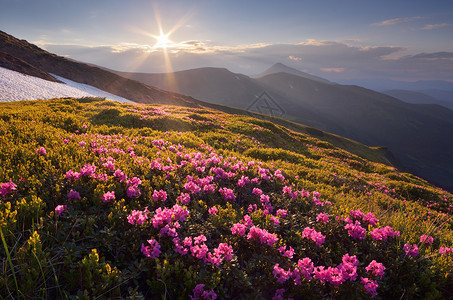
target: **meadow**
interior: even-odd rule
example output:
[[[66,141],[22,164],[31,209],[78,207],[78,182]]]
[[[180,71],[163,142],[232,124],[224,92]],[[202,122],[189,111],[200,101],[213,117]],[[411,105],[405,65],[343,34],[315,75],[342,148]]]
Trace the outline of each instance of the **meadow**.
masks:
[[[453,297],[453,196],[417,177],[387,165],[369,161],[307,134],[299,133],[265,120],[220,112],[213,109],[111,102],[100,98],[64,99],[0,103],[0,223],[1,245],[0,297],[20,299],[96,299],[113,298],[152,299],[437,299]]]

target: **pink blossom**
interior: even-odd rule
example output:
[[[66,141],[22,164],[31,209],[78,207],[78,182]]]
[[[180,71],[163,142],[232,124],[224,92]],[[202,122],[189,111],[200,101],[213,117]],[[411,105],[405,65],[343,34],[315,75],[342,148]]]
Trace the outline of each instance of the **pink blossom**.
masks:
[[[276,213],[277,216],[283,218],[285,218],[287,215],[287,210],[279,209],[278,209]]]
[[[286,271],[282,268],[279,267],[279,264],[276,264],[273,269],[273,274],[275,279],[276,278],[278,283],[283,283],[289,279],[291,275],[291,270]]]
[[[405,250],[406,255],[413,257],[417,256],[419,254],[419,250],[416,244],[411,245],[406,243],[403,247],[404,252]]]
[[[64,212],[67,210],[67,205],[57,205],[55,209],[55,213],[59,216]]]
[[[206,291],[204,290],[205,284],[198,284],[193,290],[193,296],[189,296],[191,300],[215,300],[217,297],[216,292],[215,294],[214,290]]]
[[[85,166],[80,169],[80,175],[90,177],[94,175],[96,170],[96,166],[95,165],[87,164]]]
[[[440,246],[439,253],[444,256],[448,255],[448,253],[453,253],[453,248],[446,247],[442,246],[441,248]]]
[[[379,277],[381,280],[385,270],[386,269],[382,263],[379,263],[374,260],[365,268],[367,272],[372,272],[370,273],[376,277]]]
[[[121,183],[126,181],[127,180],[127,176],[126,175],[122,170],[118,169],[114,172],[114,177],[118,179]]]
[[[82,147],[86,145],[86,142],[85,141],[81,141],[78,143],[80,147]]]
[[[428,236],[424,234],[420,236],[420,243],[424,243],[427,244],[432,245],[434,240],[432,236]]]
[[[78,192],[71,189],[68,195],[68,200],[71,201],[75,199],[81,199],[81,197],[79,193]]]
[[[215,207],[212,207],[208,209],[208,213],[213,215],[217,215],[218,210],[217,207],[213,206]]]
[[[361,209],[356,209],[358,210],[353,211],[355,210],[350,211],[349,215],[353,218],[357,219],[361,219],[364,215],[360,210]]]
[[[306,257],[301,260],[299,259],[296,267],[292,273],[292,276],[294,280],[295,285],[300,285],[301,283],[301,276],[307,280],[311,280],[313,272],[314,272],[314,265],[311,259],[307,257]]]
[[[159,243],[154,239],[147,240],[147,242],[151,245],[145,247],[143,243],[142,242],[141,248],[141,252],[147,257],[149,257],[153,259],[158,257],[159,256],[161,252]]]
[[[190,195],[186,193],[181,193],[180,196],[178,196],[176,200],[177,202],[181,202],[182,204],[187,205],[189,204],[191,199],[190,200]]]
[[[239,223],[235,223],[231,229],[231,231],[233,235],[237,235],[241,236],[245,235],[246,226],[243,224]]]
[[[330,279],[330,270],[325,268],[324,266],[319,266],[314,268],[314,278],[324,283]]]
[[[112,201],[110,200],[115,200],[115,195],[114,191],[111,191],[104,193],[102,197],[102,201],[105,203]]]
[[[258,195],[256,196],[261,196],[263,192],[262,191],[261,189],[257,188],[253,188],[252,193],[253,194]]]
[[[114,163],[111,161],[107,161],[107,162],[103,164],[103,166],[112,172],[114,171],[115,167]]]
[[[220,188],[219,191],[226,201],[231,200],[235,200],[236,198],[232,189],[224,188]]]
[[[355,281],[358,275],[357,272],[357,266],[351,263],[342,263],[337,267],[341,270],[344,280],[347,281],[345,280]]]
[[[366,229],[362,227],[361,226],[360,222],[356,221],[353,225],[353,223],[346,224],[344,228],[347,230],[348,230],[348,234],[354,239],[359,239],[357,240],[365,239],[365,235]]]
[[[1,184],[0,191],[0,196],[5,197],[6,197],[11,191],[16,190],[17,186],[18,185],[14,184],[11,180],[9,182],[3,183]]]
[[[138,187],[138,184],[139,186],[142,182],[141,179],[138,178],[138,177],[134,177],[128,180],[127,181],[127,186],[129,187],[134,186]]]
[[[191,194],[195,194],[201,191],[201,188],[196,184],[194,182],[190,181],[191,182],[188,182],[184,185],[185,189],[191,193]]]
[[[43,147],[41,147],[36,150],[37,153],[42,155],[46,155],[47,153],[46,149]]]
[[[144,223],[148,218],[148,211],[146,207],[144,211],[141,211],[133,210],[129,216],[127,216],[128,223],[135,225],[135,224],[140,225],[144,224]]]
[[[318,232],[314,229],[309,227],[305,227],[302,234],[302,238],[306,238],[311,239],[318,245],[322,245],[323,244],[325,240],[325,236]]]
[[[324,213],[319,213],[317,216],[316,220],[319,222],[326,223],[330,222],[329,221],[329,215]]]
[[[270,233],[266,230],[265,229],[261,229],[255,226],[254,226],[252,227],[251,227],[249,232],[247,236],[247,239],[259,240],[262,244],[266,243],[270,246],[273,246],[274,243],[278,241],[278,239],[276,235]]]
[[[290,245],[289,250],[286,250],[287,247],[285,246],[283,246],[279,248],[279,252],[284,256],[290,258],[288,259],[292,259],[295,252],[293,248]]]
[[[162,190],[156,191],[158,190],[154,190],[152,197],[152,198],[154,201],[158,201],[165,202],[167,198],[167,194],[166,191]]]
[[[378,295],[376,290],[378,287],[379,286],[376,281],[361,277],[361,281],[363,285],[364,283],[364,287],[366,291],[366,292],[370,294],[372,298]]]
[[[274,226],[278,226],[280,224],[280,220],[277,218],[279,217],[271,216],[270,219],[274,224]]]
[[[369,212],[363,216],[362,219],[363,221],[367,222],[372,226],[374,226],[378,221],[379,223],[379,219],[376,218],[375,215],[370,212]]]
[[[340,285],[348,279],[343,276],[343,273],[341,269],[336,267],[336,268],[329,267],[327,270],[330,273],[328,277],[328,282],[335,286],[339,286]]]
[[[350,256],[347,252],[342,258],[342,262],[345,264],[350,264],[354,266],[358,266],[359,264],[359,262],[356,256]]]
[[[133,198],[138,197],[141,195],[141,192],[137,185],[136,187],[135,185],[127,188],[126,193],[129,198]]]

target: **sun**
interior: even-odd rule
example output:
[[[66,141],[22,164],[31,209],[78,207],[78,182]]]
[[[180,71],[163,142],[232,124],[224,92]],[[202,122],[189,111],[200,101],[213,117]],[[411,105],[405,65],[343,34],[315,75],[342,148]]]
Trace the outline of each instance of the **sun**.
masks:
[[[166,34],[161,30],[160,29],[160,34],[157,36],[152,35],[154,36],[152,37],[156,39],[156,45],[155,43],[154,48],[165,48],[169,47],[172,42],[169,38],[170,34],[171,33],[166,33]]]

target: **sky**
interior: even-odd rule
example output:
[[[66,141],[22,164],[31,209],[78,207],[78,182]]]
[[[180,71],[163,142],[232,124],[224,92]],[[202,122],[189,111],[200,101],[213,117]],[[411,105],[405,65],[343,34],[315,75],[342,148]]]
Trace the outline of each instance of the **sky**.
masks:
[[[453,81],[453,1],[447,0],[334,0],[262,1],[168,0],[155,1],[127,0],[0,0],[0,29],[18,38],[26,40],[59,55],[117,70],[156,73],[204,67],[224,67],[234,72],[252,75],[260,73],[275,63],[280,62],[297,69],[338,82],[362,79],[386,79],[406,81],[429,80]]]

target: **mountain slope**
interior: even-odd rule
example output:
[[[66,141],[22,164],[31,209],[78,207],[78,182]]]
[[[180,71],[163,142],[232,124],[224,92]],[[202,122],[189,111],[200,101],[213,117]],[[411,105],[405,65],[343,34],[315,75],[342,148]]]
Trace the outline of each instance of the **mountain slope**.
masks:
[[[15,57],[45,72],[55,74],[79,83],[91,85],[95,87],[108,92],[137,102],[148,103],[162,103],[192,106],[198,105],[189,99],[177,94],[167,92],[153,87],[147,86],[139,82],[123,78],[115,74],[96,67],[91,66],[61,57],[50,53],[24,40],[20,40],[12,36],[0,31],[0,51]]]
[[[0,277],[0,298],[97,298],[182,299],[195,298],[243,299],[299,298],[302,294],[317,299],[367,299],[371,297],[419,299],[452,297],[453,195],[431,185],[421,179],[388,166],[370,162],[320,140],[259,119],[229,114],[206,108],[124,103],[84,98],[0,103],[0,231],[2,239],[0,254],[5,260]]]

